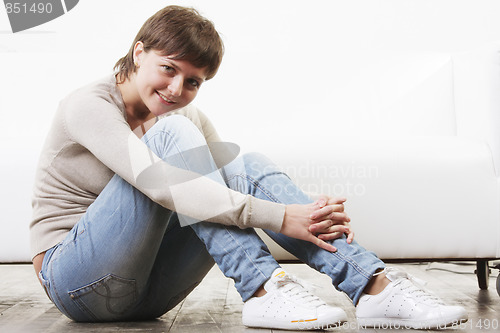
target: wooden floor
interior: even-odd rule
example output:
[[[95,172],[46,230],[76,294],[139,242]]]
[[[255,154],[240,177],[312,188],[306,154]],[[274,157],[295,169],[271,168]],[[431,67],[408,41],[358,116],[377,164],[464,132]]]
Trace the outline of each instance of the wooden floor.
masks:
[[[156,321],[128,323],[91,324],[74,323],[62,315],[50,302],[35,279],[34,271],[30,265],[0,265],[0,332],[124,332],[244,332],[258,333],[272,331],[246,328],[241,324],[241,312],[243,304],[231,281],[223,276],[218,268],[214,267],[203,281],[181,304]],[[469,312],[470,321],[459,330],[463,332],[500,332],[500,298],[496,290],[496,282],[497,270],[492,270],[489,290],[480,291],[473,271],[475,267],[471,264],[439,263],[429,264],[397,264],[393,265],[427,281],[429,288],[450,304],[462,304]],[[332,330],[338,332],[377,332],[372,329],[358,329],[355,319],[353,306],[345,295],[334,290],[326,276],[322,275],[302,264],[282,264],[287,271],[317,286],[316,294],[321,296],[327,303],[344,308],[349,317],[349,322],[343,326]]]

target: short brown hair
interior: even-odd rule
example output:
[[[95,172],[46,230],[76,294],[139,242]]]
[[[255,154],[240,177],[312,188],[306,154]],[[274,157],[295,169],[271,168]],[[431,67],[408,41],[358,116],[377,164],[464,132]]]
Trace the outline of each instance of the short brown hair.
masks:
[[[210,79],[214,77],[221,63],[224,51],[223,43],[212,22],[200,15],[195,9],[178,6],[167,6],[153,15],[145,22],[135,38],[133,43],[128,53],[115,64],[114,69],[117,70],[119,81],[123,81],[136,71],[133,58],[134,46],[139,41],[143,42],[145,51],[156,50],[166,55],[173,56],[173,59],[180,59],[189,61],[196,67],[200,68],[207,67],[206,80]]]

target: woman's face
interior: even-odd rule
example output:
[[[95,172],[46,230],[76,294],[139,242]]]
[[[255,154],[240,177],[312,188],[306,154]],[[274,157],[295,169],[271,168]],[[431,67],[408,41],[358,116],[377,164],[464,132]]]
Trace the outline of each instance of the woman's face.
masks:
[[[198,68],[192,65],[189,61],[183,60],[175,60],[168,56],[161,55],[158,51],[152,50],[147,52],[143,50],[139,42],[136,46],[135,60],[138,67],[137,70],[135,80],[137,91],[145,107],[152,113],[157,116],[183,107],[189,104],[196,96],[201,85],[205,81],[206,75],[206,68]]]

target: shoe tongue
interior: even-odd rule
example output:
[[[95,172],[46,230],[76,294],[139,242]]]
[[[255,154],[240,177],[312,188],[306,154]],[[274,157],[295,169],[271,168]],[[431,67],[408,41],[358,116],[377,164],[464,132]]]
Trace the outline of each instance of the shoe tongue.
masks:
[[[284,278],[286,276],[286,272],[284,270],[280,269],[276,269],[273,273],[271,279],[275,280],[279,280]]]
[[[279,268],[273,272],[271,277],[264,285],[264,289],[268,292],[276,290],[281,287],[283,287],[286,289],[285,293],[291,292],[290,297],[296,297],[300,298],[300,302],[304,305],[318,307],[326,305],[321,299],[307,291],[307,289],[293,277],[289,276],[283,269]],[[284,287],[286,285],[291,286],[290,288]]]
[[[386,277],[391,281],[394,282],[399,279],[403,278],[404,279],[409,279],[408,274],[404,273],[406,272],[398,271],[391,271],[386,273]]]
[[[279,268],[278,268],[276,269],[275,269],[271,276],[271,277],[264,285],[264,289],[268,292],[276,289],[277,287],[277,282],[284,279],[286,275],[286,273],[283,269]]]

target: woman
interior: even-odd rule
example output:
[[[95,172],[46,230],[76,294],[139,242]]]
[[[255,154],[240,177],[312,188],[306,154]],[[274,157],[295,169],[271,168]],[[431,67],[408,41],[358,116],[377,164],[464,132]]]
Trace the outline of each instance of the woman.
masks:
[[[202,84],[215,75],[222,59],[223,45],[213,25],[194,10],[170,5],[148,19],[137,35],[127,55],[117,62],[113,75],[75,91],[61,102],[41,155],[35,182],[33,201],[33,220],[30,226],[34,267],[47,294],[61,312],[76,321],[119,321],[157,318],[171,309],[197,286],[216,261],[226,276],[232,278],[244,302],[243,324],[255,327],[298,329],[325,328],[346,320],[345,311],[329,306],[306,290],[301,283],[281,269],[253,228],[262,228],[283,247],[314,268],[330,276],[335,287],[345,292],[357,307],[358,321],[367,325],[404,322],[411,327],[436,326],[467,319],[465,312],[461,307],[444,306],[414,284],[408,275],[385,269],[383,262],[355,242],[343,204],[345,199],[322,196],[314,203],[267,159],[259,154],[247,154],[224,166],[214,148],[220,140],[210,120],[191,104]],[[223,149],[222,159],[227,160],[227,150]]]

